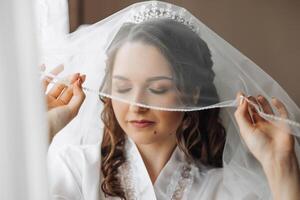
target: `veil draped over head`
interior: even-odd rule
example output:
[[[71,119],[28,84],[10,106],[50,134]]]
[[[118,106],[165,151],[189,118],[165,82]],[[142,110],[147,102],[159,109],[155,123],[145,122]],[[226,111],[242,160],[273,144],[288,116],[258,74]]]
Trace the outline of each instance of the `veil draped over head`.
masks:
[[[76,143],[80,144],[95,143],[101,141],[103,124],[101,124],[100,113],[103,105],[98,96],[109,98],[127,103],[158,110],[187,112],[217,108],[221,108],[221,119],[226,131],[226,142],[223,155],[223,184],[235,199],[250,199],[254,197],[262,199],[271,199],[267,182],[260,165],[247,149],[239,134],[239,129],[234,117],[235,108],[238,104],[236,97],[237,91],[242,91],[248,96],[264,95],[269,101],[273,96],[279,98],[285,105],[289,113],[289,119],[281,119],[276,112],[271,116],[258,107],[256,108],[260,115],[268,120],[280,120],[288,124],[293,129],[292,133],[299,140],[300,135],[299,128],[300,110],[279,84],[268,75],[253,62],[215,33],[185,9],[168,3],[153,1],[148,1],[134,4],[122,10],[95,24],[83,27],[70,34],[64,34],[61,40],[49,41],[49,38],[42,38],[42,61],[49,69],[60,64],[64,64],[65,71],[54,80],[61,81],[64,76],[72,73],[79,72],[87,75],[87,79],[84,85],[86,92],[86,98],[77,117],[62,130],[55,139],[52,146],[58,146],[65,143]],[[125,73],[129,77],[134,74],[137,78],[130,81],[130,87],[122,82],[114,85],[112,67],[117,49],[122,45],[131,42],[142,42],[156,47],[167,59],[169,76],[164,78],[168,85],[168,92],[154,91],[155,86],[144,78],[156,73],[154,69],[161,69],[160,66],[142,66],[135,63],[123,64],[123,68],[116,71]],[[299,161],[299,144],[297,141],[295,145],[297,155]],[[184,46],[173,38],[180,38],[186,42]],[[118,75],[118,79],[127,79]]]

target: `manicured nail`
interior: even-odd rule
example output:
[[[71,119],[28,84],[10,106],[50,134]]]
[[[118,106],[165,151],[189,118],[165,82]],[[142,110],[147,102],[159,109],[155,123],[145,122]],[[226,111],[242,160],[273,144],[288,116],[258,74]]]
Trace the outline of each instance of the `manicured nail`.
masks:
[[[240,96],[240,105],[242,105],[244,101],[244,96]]]
[[[85,81],[86,77],[85,73],[83,76],[82,74],[82,79],[81,79],[83,83]]]
[[[81,88],[81,80],[79,78],[77,81],[77,85]]]
[[[64,65],[62,64],[59,65],[55,68],[60,71],[63,71],[64,69]]]

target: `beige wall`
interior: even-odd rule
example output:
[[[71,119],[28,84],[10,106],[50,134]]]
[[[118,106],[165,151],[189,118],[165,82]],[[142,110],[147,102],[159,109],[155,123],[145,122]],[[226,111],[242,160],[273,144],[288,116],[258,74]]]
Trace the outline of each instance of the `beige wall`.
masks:
[[[209,27],[251,59],[275,79],[288,93],[300,107],[300,14],[300,0],[200,0],[174,0],[169,2],[174,3],[184,7],[194,14]],[[73,31],[80,23],[94,23],[118,10],[119,10],[136,1],[132,0],[70,0],[71,28]]]

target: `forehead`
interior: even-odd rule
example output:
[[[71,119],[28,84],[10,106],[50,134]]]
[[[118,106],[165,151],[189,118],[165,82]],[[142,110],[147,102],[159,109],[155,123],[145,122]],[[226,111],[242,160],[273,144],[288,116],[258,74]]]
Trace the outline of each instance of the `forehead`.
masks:
[[[142,42],[127,42],[119,49],[116,55],[113,68],[113,75],[117,75],[124,76],[128,78],[139,79],[144,79],[148,77],[155,76],[168,76],[172,77],[171,67],[168,61],[160,51],[159,49],[154,46],[146,44]]]

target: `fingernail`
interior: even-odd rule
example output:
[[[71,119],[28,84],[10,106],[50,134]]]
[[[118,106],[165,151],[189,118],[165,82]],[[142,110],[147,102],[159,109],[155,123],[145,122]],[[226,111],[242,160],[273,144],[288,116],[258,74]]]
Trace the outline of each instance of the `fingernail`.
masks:
[[[83,76],[82,74],[82,82],[84,82],[86,78],[86,77],[85,73]]]
[[[61,64],[57,66],[57,70],[58,69],[61,71],[65,70],[64,69],[64,65],[62,64]]]
[[[81,80],[79,78],[77,81],[77,85],[81,88]]]
[[[239,101],[240,104],[238,105],[242,105],[244,101],[244,96],[240,96],[240,103]]]
[[[278,100],[276,97],[272,97],[272,101],[275,102],[279,101]]]

